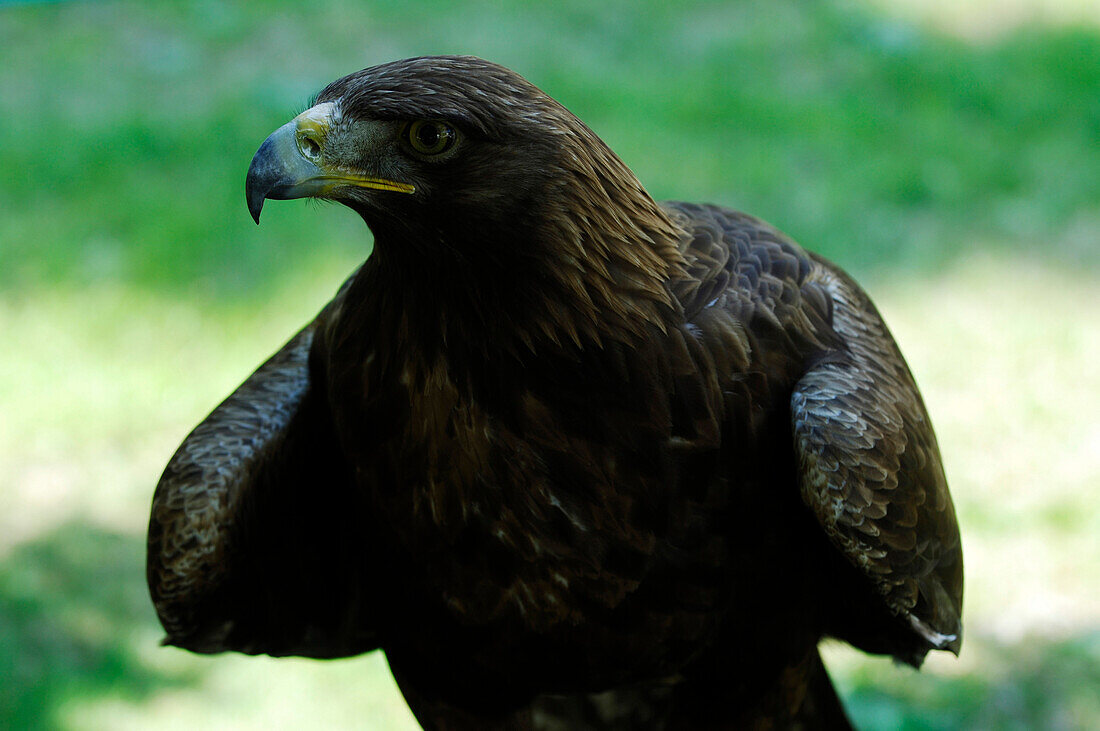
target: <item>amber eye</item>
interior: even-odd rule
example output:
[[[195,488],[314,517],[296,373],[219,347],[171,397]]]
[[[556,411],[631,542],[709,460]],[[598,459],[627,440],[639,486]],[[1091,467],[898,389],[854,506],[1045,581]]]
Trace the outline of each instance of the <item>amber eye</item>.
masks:
[[[450,149],[456,141],[457,134],[454,128],[444,122],[423,120],[413,122],[406,127],[404,134],[409,145],[417,152],[424,155],[439,155]]]

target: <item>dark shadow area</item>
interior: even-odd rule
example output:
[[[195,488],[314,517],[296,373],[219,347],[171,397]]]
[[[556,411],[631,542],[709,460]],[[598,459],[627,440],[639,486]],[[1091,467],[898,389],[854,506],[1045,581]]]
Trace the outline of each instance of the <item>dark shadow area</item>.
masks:
[[[158,627],[144,583],[144,543],[139,538],[121,535],[81,523],[70,523],[36,540],[17,547],[0,565],[0,692],[0,726],[16,729],[58,729],[57,712],[67,700],[114,695],[125,700],[140,700],[163,688],[185,684],[186,678],[169,676],[145,666],[134,653],[133,636]]]
[[[855,674],[841,684],[846,706],[852,718],[861,728],[918,730],[963,729],[1090,729],[1100,716],[1100,627],[1062,640],[1033,637],[1009,645],[975,638],[964,651],[977,653],[981,659],[978,671],[959,677],[940,677],[909,672],[880,673],[868,669]]]

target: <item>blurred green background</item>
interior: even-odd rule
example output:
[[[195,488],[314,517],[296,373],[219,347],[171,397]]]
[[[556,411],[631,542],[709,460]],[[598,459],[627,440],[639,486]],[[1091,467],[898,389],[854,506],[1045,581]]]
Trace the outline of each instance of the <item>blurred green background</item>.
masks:
[[[257,145],[335,77],[385,60],[426,53],[473,53],[513,67],[567,105],[616,148],[656,197],[714,201],[762,216],[853,271],[874,295],[911,363],[937,426],[962,529],[967,562],[966,639],[961,658],[933,657],[920,674],[833,645],[826,658],[854,719],[869,728],[1093,728],[1100,725],[1100,10],[1097,2],[898,0],[711,2],[444,3],[421,0],[398,3],[17,3],[0,5],[0,559],[0,726],[22,729],[412,727],[381,655],[334,662],[196,656],[156,646],[161,635],[144,587],[144,533],[149,500],[161,468],[186,432],[321,305],[370,249],[369,232],[340,206],[269,205],[257,230],[244,207],[243,176]]]

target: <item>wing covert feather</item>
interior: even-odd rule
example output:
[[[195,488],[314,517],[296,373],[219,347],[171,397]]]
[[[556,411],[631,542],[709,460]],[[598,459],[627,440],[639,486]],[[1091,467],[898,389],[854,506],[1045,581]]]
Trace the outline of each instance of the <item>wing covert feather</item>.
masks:
[[[709,342],[717,369],[727,379],[722,387],[737,398],[726,410],[736,415],[757,414],[733,431],[750,441],[765,434],[768,411],[788,402],[799,494],[831,543],[856,572],[829,577],[822,591],[846,593],[828,602],[826,625],[837,635],[872,652],[886,652],[917,665],[930,648],[958,650],[961,632],[962,563],[958,529],[936,442],[922,399],[902,356],[873,304],[856,283],[832,264],[803,249],[767,223],[738,212],[713,206],[667,201],[664,208],[686,233],[681,245],[687,276],[672,285],[690,326]]]
[[[812,278],[832,299],[832,324],[844,347],[821,358],[798,382],[790,400],[803,501],[811,508],[833,544],[870,579],[893,613],[902,618],[934,648],[957,651],[961,641],[962,559],[958,528],[934,433],[919,392],[895,342],[872,303],[853,281],[821,260]]]
[[[168,634],[165,642],[199,652],[234,650],[251,653],[296,654],[326,657],[353,654],[371,649],[373,640],[362,595],[366,581],[363,561],[368,552],[353,542],[364,533],[362,511],[328,414],[322,379],[311,373],[311,361],[323,362],[316,352],[327,322],[339,312],[339,297],[243,383],[188,435],[167,465],[154,494],[148,537],[147,579],[157,612]]]

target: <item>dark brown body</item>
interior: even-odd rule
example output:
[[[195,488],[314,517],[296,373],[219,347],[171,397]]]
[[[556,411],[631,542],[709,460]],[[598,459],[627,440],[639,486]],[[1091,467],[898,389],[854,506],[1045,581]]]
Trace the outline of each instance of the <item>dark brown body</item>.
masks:
[[[648,305],[624,304],[617,326],[557,325],[554,300],[533,297],[540,280],[524,276],[522,260],[507,262],[508,277],[478,275],[507,255],[507,242],[490,241],[495,257],[427,260],[407,233],[377,221],[375,253],[316,321],[262,368],[185,441],[158,486],[150,529],[149,585],[172,644],[194,650],[340,656],[382,647],[419,721],[430,727],[615,724],[679,727],[847,724],[815,649],[826,635],[918,665],[928,649],[957,649],[963,576],[958,533],[931,426],[905,363],[869,300],[845,275],[752,217],[712,207],[665,203],[665,272],[636,289],[657,292]],[[611,260],[607,286],[631,290],[630,268]]]

